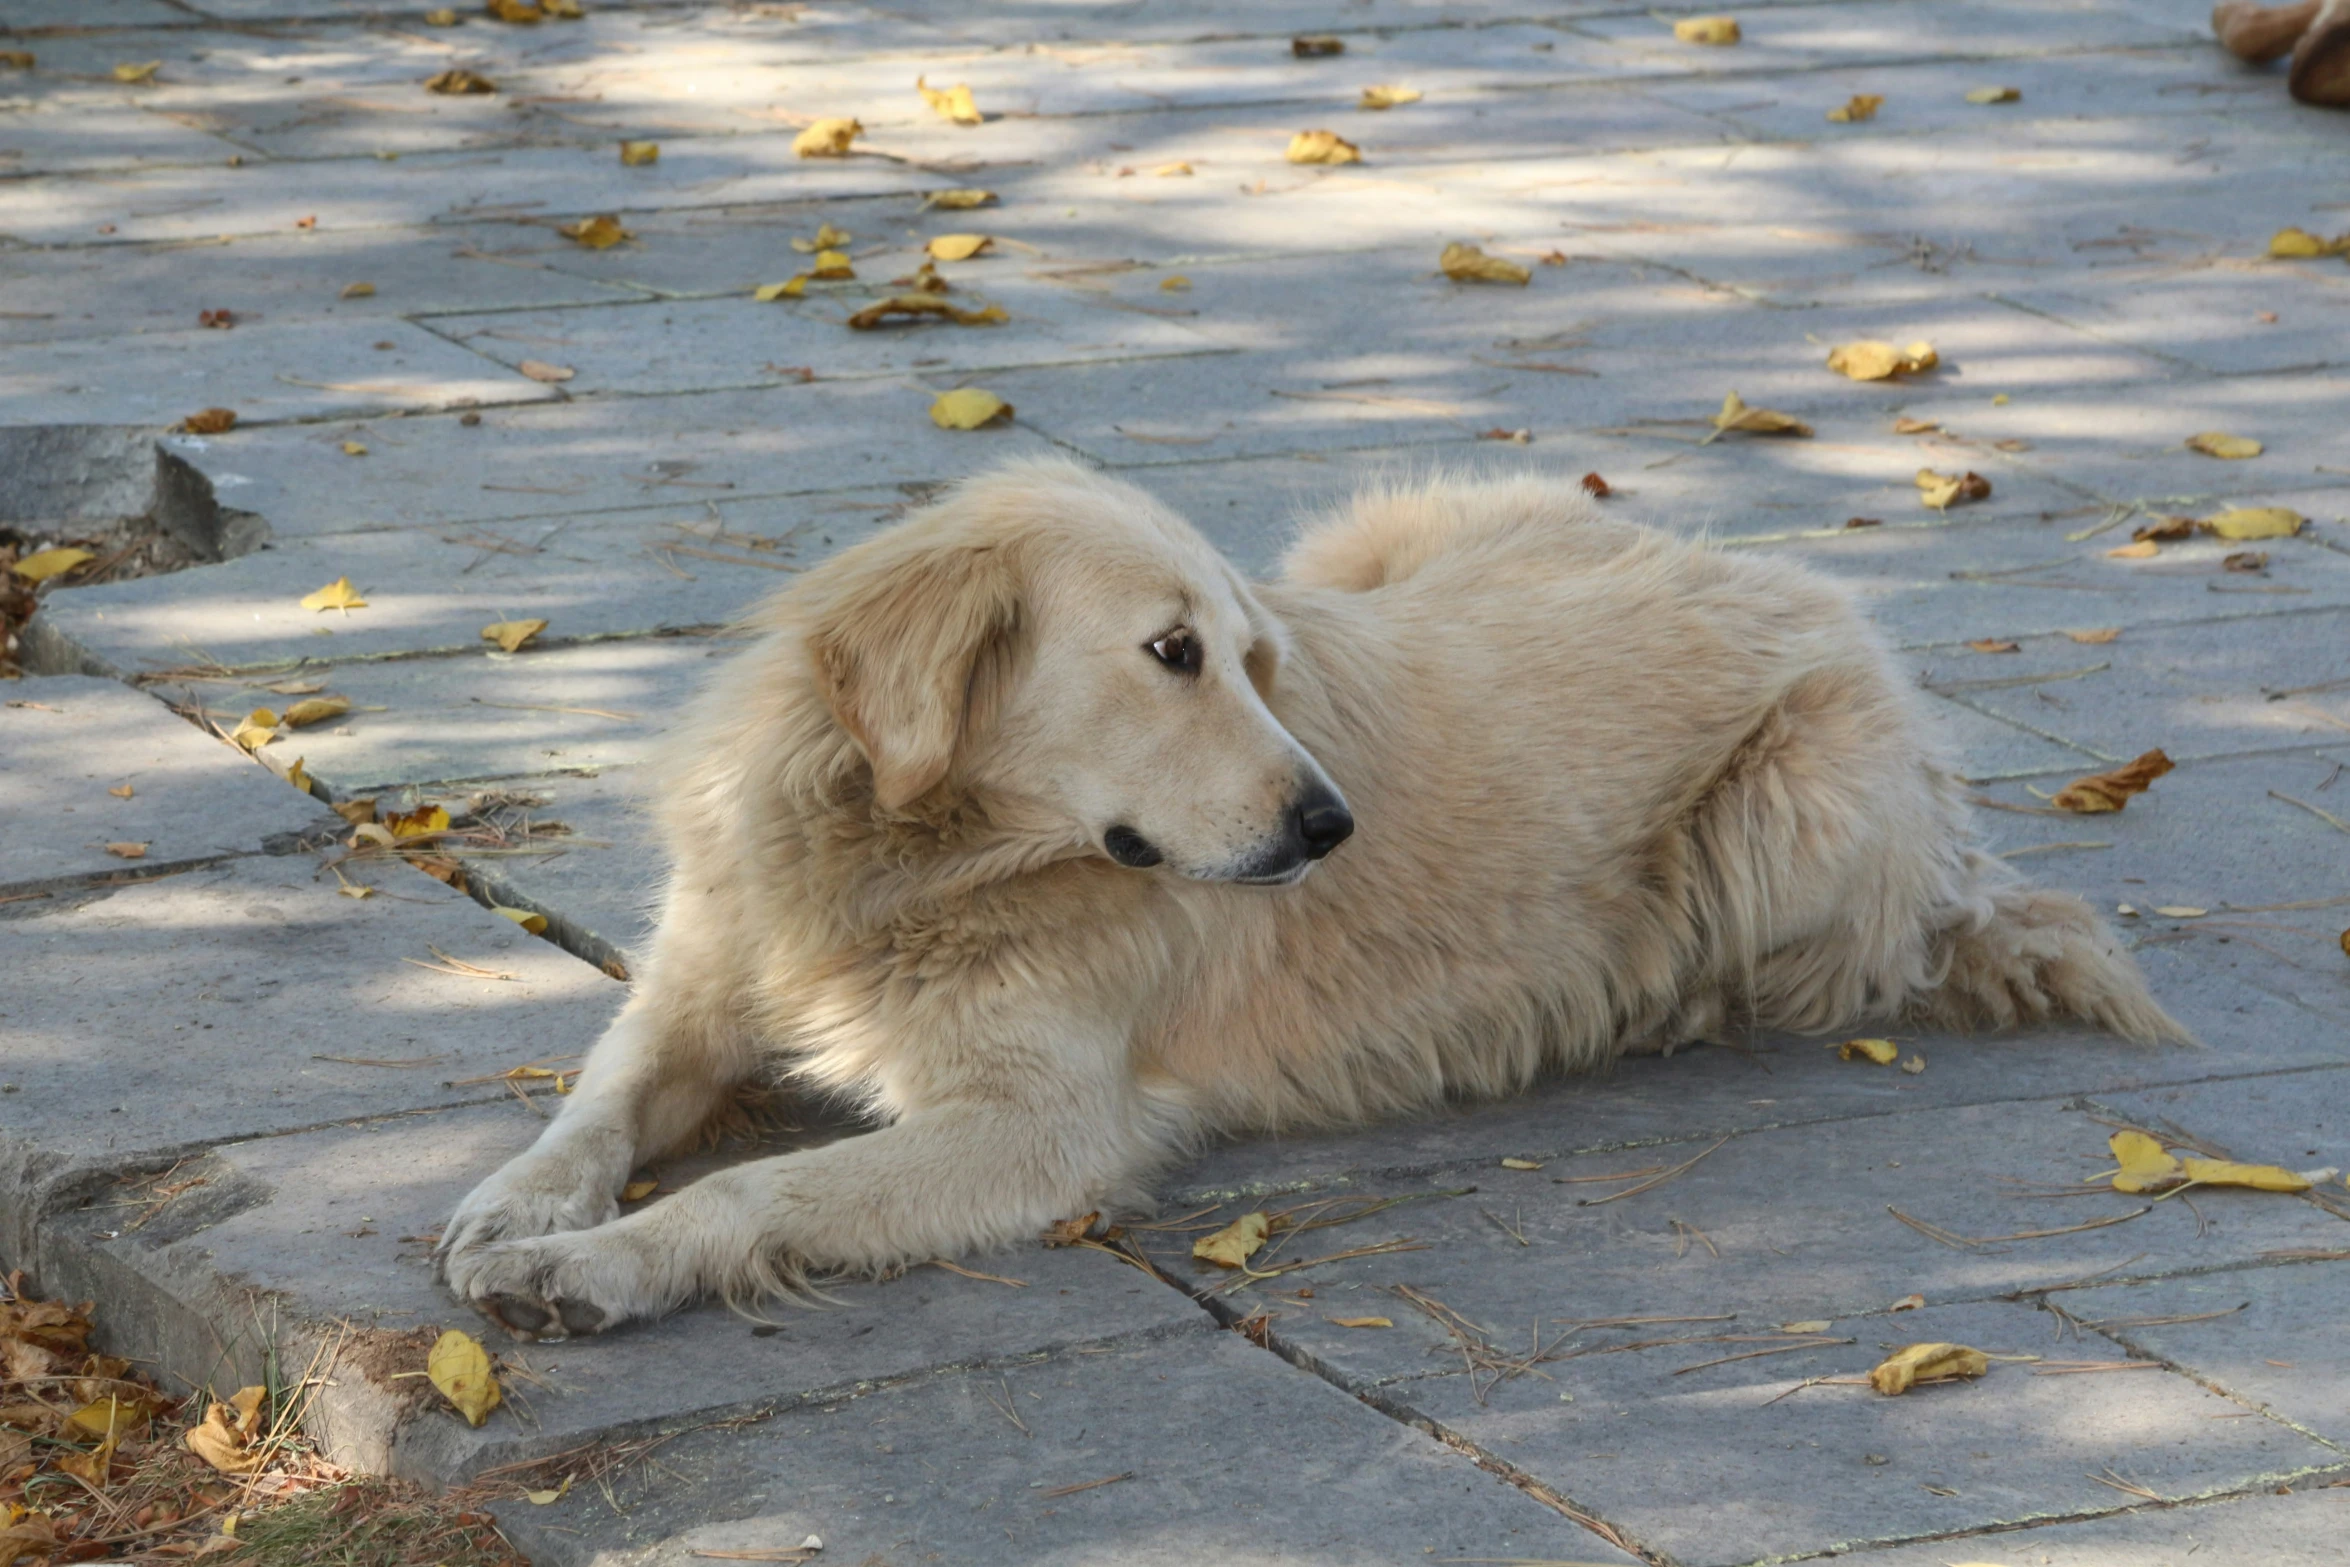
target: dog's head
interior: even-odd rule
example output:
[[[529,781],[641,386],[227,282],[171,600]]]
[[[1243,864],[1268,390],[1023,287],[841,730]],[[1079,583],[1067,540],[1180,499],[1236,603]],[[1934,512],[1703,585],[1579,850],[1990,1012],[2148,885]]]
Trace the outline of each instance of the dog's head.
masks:
[[[1165,866],[1195,880],[1294,883],[1353,830],[1337,787],[1267,706],[1285,655],[1285,631],[1203,537],[1139,490],[1062,463],[1021,463],[969,481],[927,511],[816,569],[791,595],[806,611],[808,648],[819,690],[870,766],[879,810],[907,813],[940,789],[975,790],[1128,867]]]

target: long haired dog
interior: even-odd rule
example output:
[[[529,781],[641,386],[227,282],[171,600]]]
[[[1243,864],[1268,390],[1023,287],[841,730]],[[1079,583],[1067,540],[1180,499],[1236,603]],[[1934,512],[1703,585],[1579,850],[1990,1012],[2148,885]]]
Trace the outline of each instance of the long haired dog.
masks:
[[[440,1260],[455,1291],[515,1333],[559,1338],[665,1312],[711,1291],[742,1300],[826,1273],[869,1273],[1018,1240],[1059,1217],[1144,1196],[1152,1173],[1205,1135],[1390,1117],[1743,1026],[1830,1031],[1873,1017],[1968,1029],[2069,1015],[2139,1040],[2181,1036],[2097,914],[1975,850],[1957,789],[1884,647],[1833,586],[1788,565],[1721,553],[1607,519],[1572,489],[1537,478],[1374,491],[1305,534],[1275,582],[1246,582],[1187,524],[1135,488],[1061,463],[1002,468],[813,570],[755,614],[759,639],[716,680],[675,733],[656,800],[675,875],[637,988],[539,1141],[469,1194],[446,1229]],[[688,1143],[733,1087],[775,1072],[869,1107],[879,1130],[724,1170],[623,1219],[616,1198],[635,1166]]]

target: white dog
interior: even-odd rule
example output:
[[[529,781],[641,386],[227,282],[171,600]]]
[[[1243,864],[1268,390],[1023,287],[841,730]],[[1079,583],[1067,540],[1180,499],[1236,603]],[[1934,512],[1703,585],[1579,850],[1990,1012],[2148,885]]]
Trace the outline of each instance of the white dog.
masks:
[[[657,800],[675,876],[637,989],[537,1144],[474,1189],[446,1228],[440,1259],[459,1295],[521,1336],[593,1332],[719,1291],[734,1299],[1006,1244],[1064,1215],[1145,1196],[1152,1173],[1205,1135],[1358,1121],[1522,1089],[1537,1077],[1748,1025],[1820,1032],[1896,1016],[1953,1028],[2073,1015],[2139,1040],[2181,1036],[2100,919],[2076,897],[2032,888],[1971,844],[1956,786],[1888,653],[1836,588],[1801,571],[1608,520],[1571,487],[1533,479],[1374,491],[1304,536],[1276,582],[1246,582],[1189,526],[1137,489],[1065,464],[1023,463],[969,482],[923,513],[813,569],[755,615],[760,639],[719,676],[675,733]],[[862,1100],[882,1129],[718,1172],[625,1219],[616,1197],[636,1166],[688,1143],[734,1086],[772,1074]]]

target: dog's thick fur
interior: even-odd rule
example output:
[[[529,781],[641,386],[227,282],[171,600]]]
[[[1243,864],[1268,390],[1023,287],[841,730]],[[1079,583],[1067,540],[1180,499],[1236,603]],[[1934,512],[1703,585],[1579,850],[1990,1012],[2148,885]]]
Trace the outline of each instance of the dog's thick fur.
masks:
[[[1062,464],[1021,464],[969,482],[923,513],[816,568],[757,613],[759,636],[676,730],[656,797],[675,874],[639,984],[540,1142],[474,1190],[448,1227],[441,1257],[458,1293],[520,1333],[591,1332],[717,1291],[741,1300],[824,1272],[870,1272],[1007,1243],[1087,1208],[1140,1197],[1155,1169],[1203,1135],[1387,1117],[1745,1026],[1825,1032],[1880,1018],[1963,1029],[2073,1016],[2140,1040],[2181,1036],[2097,915],[1975,850],[1957,789],[1889,655],[1836,588],[1797,569],[1608,520],[1571,488],[1535,479],[1375,490],[1304,536],[1276,582],[1248,584],[1188,525],[1132,487]],[[732,1087],[780,1068],[804,1084],[861,1098],[883,1125],[866,1135],[729,1169],[624,1219],[615,1197],[636,1166],[688,1141]],[[1360,832],[1306,878],[1293,802],[1335,783]],[[1197,670],[1172,669],[1151,647],[1178,624],[1195,638]],[[1114,862],[1115,827],[1149,847]]]

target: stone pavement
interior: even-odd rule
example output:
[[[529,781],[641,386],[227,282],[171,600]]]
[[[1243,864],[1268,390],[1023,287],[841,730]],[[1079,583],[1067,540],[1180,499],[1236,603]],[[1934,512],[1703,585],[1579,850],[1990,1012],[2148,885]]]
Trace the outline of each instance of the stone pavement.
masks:
[[[143,518],[201,564],[166,576],[44,588],[0,726],[0,1259],[51,1293],[100,1296],[117,1348],[222,1388],[329,1353],[313,1434],[336,1457],[433,1481],[580,1482],[550,1506],[499,1501],[500,1525],[544,1562],[668,1563],[824,1541],[847,1563],[1497,1562],[2338,1563],[2350,1512],[2350,1192],[2044,1195],[2100,1170],[2114,1123],[2292,1168],[2350,1163],[2350,787],[2350,266],[2264,259],[2273,231],[2350,229],[2350,118],[2303,109],[2210,43],[2200,0],[1880,0],[1740,5],[1736,48],[1679,44],[1660,14],[1603,0],[588,4],[585,20],[437,25],[411,0],[9,0],[0,94],[0,525],[35,543]],[[924,1269],[758,1325],[709,1307],[604,1340],[501,1349],[511,1402],[473,1431],[410,1378],[434,1329],[470,1324],[430,1279],[429,1239],[458,1196],[539,1130],[548,1083],[614,1010],[657,867],[635,817],[637,767],[759,594],[979,464],[1053,451],[1105,464],[1169,499],[1251,569],[1269,565],[1298,515],[1368,477],[1433,467],[1606,476],[1622,516],[1806,562],[1851,582],[1946,720],[1997,847],[2113,908],[2198,1049],[2140,1050],[2068,1030],[1913,1040],[1914,1076],[1782,1037],[1690,1051],[1411,1125],[1221,1147],[1178,1176],[1129,1253],[1041,1248]],[[851,333],[841,323],[951,231],[993,235],[992,252],[938,269],[1009,322]],[[348,845],[331,802],[451,809],[435,878]],[[1978,1382],[1887,1399],[1838,1379],[1924,1338],[2011,1355]],[[1288,1232],[1258,1283],[1194,1267],[1190,1235],[1257,1206],[1348,1223]],[[2310,519],[2296,537],[2109,554],[2153,517],[2286,505]],[[2034,796],[2157,745],[2181,765],[2118,817],[2058,818]],[[1824,369],[1829,344],[1930,339],[1938,371],[1869,385]],[[759,304],[825,222],[846,230],[857,278]],[[314,693],[352,705],[245,758],[218,731]],[[1814,439],[1702,438],[1728,391],[1816,425]],[[924,417],[937,392],[969,384],[1015,405],[1009,426],[947,433]],[[1526,288],[1454,284],[1434,262],[1455,239],[1531,266]],[[1985,474],[1990,498],[1937,515],[1917,501],[1918,467]],[[830,114],[863,121],[854,157],[795,158],[796,130]],[[1359,165],[1291,166],[1290,136],[1327,127],[1361,145]],[[915,90],[968,81],[987,123],[950,125]],[[494,95],[435,97],[419,83],[452,66],[491,77]],[[632,237],[596,252],[557,230],[608,212]],[[2186,450],[2207,429],[2264,441],[2250,462]],[[345,576],[367,607],[313,613],[301,596]],[[479,629],[527,616],[548,629],[511,655]],[[206,406],[239,413],[224,435],[162,433]],[[1425,94],[1383,114],[1354,106],[1373,82]],[[991,189],[982,210],[925,209],[927,192]],[[1873,120],[1826,121],[1853,94],[1884,97]],[[749,1141],[656,1172],[671,1188]],[[1344,54],[1298,57],[1294,33],[1339,36]],[[765,1124],[761,1148],[839,1133]],[[547,916],[542,939],[484,904]]]

